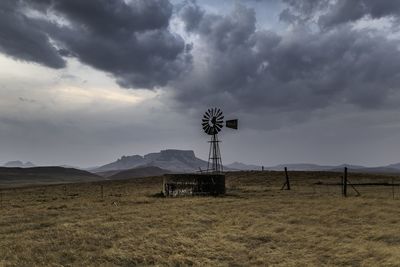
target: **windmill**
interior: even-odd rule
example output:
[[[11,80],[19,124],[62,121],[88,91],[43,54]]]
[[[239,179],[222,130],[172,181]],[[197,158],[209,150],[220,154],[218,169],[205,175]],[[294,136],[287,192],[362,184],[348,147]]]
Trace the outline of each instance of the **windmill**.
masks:
[[[211,137],[209,155],[207,170],[208,172],[219,173],[223,172],[223,168],[220,150],[219,145],[218,134],[222,129],[224,125],[224,118],[222,111],[218,108],[211,108],[206,111],[203,117],[202,121],[202,125],[203,129],[207,134],[212,136]],[[225,127],[233,129],[238,129],[238,122],[237,118],[232,120],[225,120]]]

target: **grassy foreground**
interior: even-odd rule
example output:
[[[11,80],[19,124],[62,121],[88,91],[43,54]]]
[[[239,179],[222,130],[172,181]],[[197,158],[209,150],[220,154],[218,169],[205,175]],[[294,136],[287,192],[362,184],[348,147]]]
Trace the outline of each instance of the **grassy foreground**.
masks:
[[[274,266],[400,266],[400,193],[395,188],[395,200],[391,187],[360,187],[361,197],[341,198],[339,186],[328,186],[314,185],[315,182],[339,182],[339,173],[307,172],[291,173],[293,191],[279,191],[283,178],[283,172],[239,172],[227,174],[228,193],[225,197],[159,198],[152,196],[161,189],[161,178],[157,177],[127,181],[104,182],[104,198],[101,199],[100,183],[75,184],[3,190],[0,212],[0,266],[93,266],[180,265],[225,266],[261,265]],[[385,176],[380,177],[350,174],[352,183],[359,181],[391,181],[391,177]]]

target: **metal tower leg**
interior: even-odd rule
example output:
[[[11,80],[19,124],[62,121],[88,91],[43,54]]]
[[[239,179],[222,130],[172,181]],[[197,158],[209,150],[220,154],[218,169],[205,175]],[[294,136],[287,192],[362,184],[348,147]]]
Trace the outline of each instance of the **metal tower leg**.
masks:
[[[222,161],[219,146],[219,142],[218,137],[215,133],[211,138],[210,145],[209,157],[207,170],[215,173],[219,173],[223,171]],[[210,170],[210,163],[212,167]]]

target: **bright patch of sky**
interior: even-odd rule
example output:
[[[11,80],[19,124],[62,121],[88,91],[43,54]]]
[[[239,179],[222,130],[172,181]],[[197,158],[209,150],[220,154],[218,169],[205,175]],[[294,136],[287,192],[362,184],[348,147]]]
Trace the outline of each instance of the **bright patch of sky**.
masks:
[[[269,0],[265,1],[253,0],[221,0],[217,1],[209,0],[198,0],[197,3],[208,12],[216,14],[223,14],[225,15],[230,13],[236,4],[243,5],[254,9],[256,13],[257,21],[257,25],[258,29],[262,29],[267,30],[272,29],[276,31],[284,30],[287,25],[286,25],[279,20],[279,15],[284,8],[284,4],[278,0]],[[172,0],[171,3],[176,4],[181,4],[187,0]]]

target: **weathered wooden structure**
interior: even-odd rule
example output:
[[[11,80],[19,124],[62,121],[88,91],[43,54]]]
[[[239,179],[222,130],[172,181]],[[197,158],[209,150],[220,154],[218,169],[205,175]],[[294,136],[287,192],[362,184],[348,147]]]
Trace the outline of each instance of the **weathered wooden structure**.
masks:
[[[164,175],[163,184],[163,192],[164,196],[176,197],[177,196],[184,196],[207,195],[218,195],[225,194],[225,175],[221,174],[213,174],[209,173],[207,174],[168,174]]]

